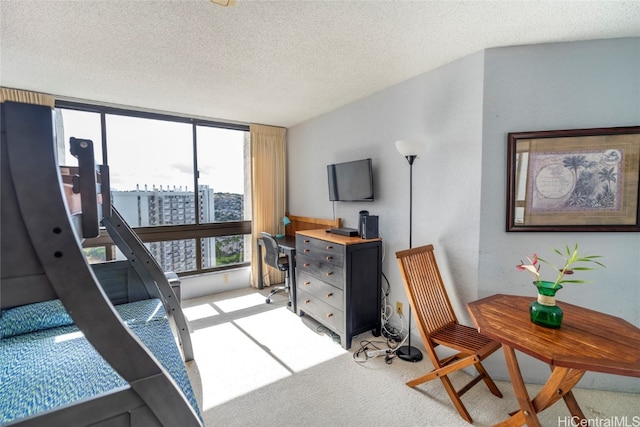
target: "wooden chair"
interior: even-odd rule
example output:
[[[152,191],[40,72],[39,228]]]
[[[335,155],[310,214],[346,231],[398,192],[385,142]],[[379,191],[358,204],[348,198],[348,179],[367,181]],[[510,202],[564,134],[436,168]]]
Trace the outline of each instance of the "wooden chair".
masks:
[[[401,251],[396,253],[407,296],[419,330],[434,369],[427,374],[407,382],[408,387],[413,387],[437,378],[441,380],[454,405],[463,419],[470,423],[473,422],[460,397],[482,379],[491,392],[498,397],[503,396],[480,362],[500,348],[501,344],[486,337],[473,328],[459,324],[443,284],[433,251],[433,244],[410,249]],[[455,390],[447,375],[471,365],[475,366],[479,375],[459,390]],[[439,345],[455,349],[457,353],[441,359],[434,349]]]

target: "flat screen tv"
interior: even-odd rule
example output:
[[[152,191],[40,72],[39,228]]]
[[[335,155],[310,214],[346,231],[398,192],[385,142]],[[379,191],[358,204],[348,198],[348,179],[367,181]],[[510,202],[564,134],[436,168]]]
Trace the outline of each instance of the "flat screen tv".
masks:
[[[374,194],[372,164],[372,159],[365,159],[328,165],[327,167],[329,194],[329,201],[374,201]]]

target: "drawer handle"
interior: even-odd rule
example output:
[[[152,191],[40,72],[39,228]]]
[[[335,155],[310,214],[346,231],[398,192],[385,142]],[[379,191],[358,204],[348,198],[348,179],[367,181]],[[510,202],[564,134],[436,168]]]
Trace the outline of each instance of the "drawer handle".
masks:
[[[327,247],[326,245],[326,249],[329,250],[333,249],[333,246],[328,245]]]
[[[311,265],[308,263],[304,263],[303,265],[304,267],[308,267]]]
[[[327,298],[329,298],[333,296],[333,293],[328,293],[327,296]]]
[[[329,313],[325,316],[328,318],[329,318],[333,317],[333,313]]]
[[[304,252],[307,253],[311,251],[308,249],[304,249],[303,253]]]
[[[331,272],[327,272],[326,274],[327,276],[331,276],[335,273]]]
[[[312,283],[309,281],[305,281],[304,284],[306,286],[310,285]]]
[[[310,302],[310,300],[308,299],[304,301],[305,304],[309,304]]]
[[[327,256],[326,259],[328,261],[330,261],[334,258],[331,256]]]
[[[304,243],[308,243],[311,241],[307,239],[304,239],[303,241]]]

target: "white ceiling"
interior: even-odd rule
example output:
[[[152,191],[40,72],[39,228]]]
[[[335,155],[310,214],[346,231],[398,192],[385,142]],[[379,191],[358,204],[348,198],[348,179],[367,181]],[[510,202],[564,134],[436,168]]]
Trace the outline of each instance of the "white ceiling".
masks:
[[[180,1],[0,1],[0,85],[32,90],[73,98],[244,123],[259,123],[289,127],[485,48],[551,42],[640,36],[640,1],[301,1],[238,0],[234,6],[223,7],[206,0]]]

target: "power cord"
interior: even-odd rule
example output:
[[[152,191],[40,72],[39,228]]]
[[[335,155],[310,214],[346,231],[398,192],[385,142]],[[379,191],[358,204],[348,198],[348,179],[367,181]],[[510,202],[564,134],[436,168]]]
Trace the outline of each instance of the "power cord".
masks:
[[[392,360],[395,356],[394,350],[390,348],[385,349],[378,346],[387,345],[388,347],[389,342],[364,340],[360,342],[360,348],[353,353],[353,358],[355,362],[360,363],[364,363],[369,360],[379,356],[383,354],[385,355],[385,363],[390,364]]]
[[[330,337],[333,341],[337,343],[341,343],[341,339],[339,335],[327,328],[322,325],[318,325],[316,329],[317,333],[322,333]]]
[[[382,333],[385,338],[389,341],[393,343],[400,343],[403,339],[402,330],[399,330],[390,324],[388,323],[383,324]]]
[[[388,324],[389,319],[393,314],[393,307],[389,304],[388,299],[390,292],[391,287],[386,275],[382,271],[382,276],[385,280],[387,287],[388,288],[384,289],[384,281],[381,292],[382,293],[381,304],[381,324],[383,325]]]
[[[393,306],[389,303],[388,298],[390,293],[391,287],[390,283],[386,275],[382,271],[382,276],[384,280],[382,288],[382,299],[381,316],[382,334],[387,340],[388,346],[392,349],[396,348],[396,344],[403,341],[403,334],[405,327],[405,321],[404,316],[400,315],[401,323],[401,329],[399,330],[391,325],[389,322],[390,318],[393,316],[394,312]],[[384,285],[386,282],[386,290]]]

